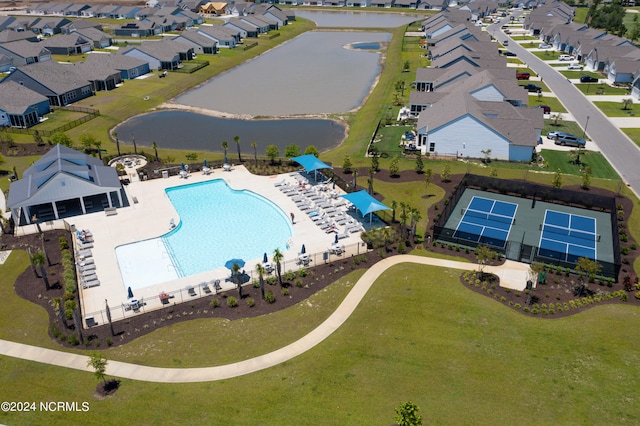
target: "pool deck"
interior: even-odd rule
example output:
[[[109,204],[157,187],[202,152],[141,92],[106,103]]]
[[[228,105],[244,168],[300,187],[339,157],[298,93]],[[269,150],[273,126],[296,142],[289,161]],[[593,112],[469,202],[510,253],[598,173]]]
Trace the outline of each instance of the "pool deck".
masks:
[[[116,321],[131,316],[133,312],[122,309],[127,300],[127,290],[124,286],[115,250],[116,246],[161,236],[170,231],[170,221],[179,222],[179,217],[164,190],[168,188],[223,178],[233,190],[250,190],[270,200],[282,209],[287,215],[291,212],[295,213],[294,233],[290,240],[289,249],[282,248],[285,266],[282,271],[292,269],[298,257],[298,251],[304,243],[308,255],[325,252],[333,242],[335,233],[328,234],[317,226],[306,213],[300,210],[290,197],[280,191],[274,184],[284,179],[293,183],[295,179],[288,174],[268,176],[257,176],[250,173],[242,166],[234,166],[232,170],[215,169],[208,175],[195,171],[185,179],[175,176],[165,179],[155,179],[141,182],[133,173],[131,183],[124,188],[131,206],[117,209],[117,215],[108,216],[103,212],[74,217],[70,222],[79,230],[90,230],[93,236],[92,254],[96,267],[95,271],[100,282],[99,286],[85,289],[79,286],[84,317],[104,309],[106,299],[111,309],[112,319]],[[229,269],[222,268],[173,280],[134,291],[134,298],[145,301],[144,311],[162,308],[158,295],[162,292],[170,293],[192,286],[197,290],[201,282],[219,279],[223,290],[234,288],[233,283],[224,280],[230,276]],[[360,233],[352,233],[348,238],[340,240],[340,245],[357,247],[360,242]],[[245,268],[249,274],[262,259],[246,259]],[[352,255],[346,252],[343,256]]]

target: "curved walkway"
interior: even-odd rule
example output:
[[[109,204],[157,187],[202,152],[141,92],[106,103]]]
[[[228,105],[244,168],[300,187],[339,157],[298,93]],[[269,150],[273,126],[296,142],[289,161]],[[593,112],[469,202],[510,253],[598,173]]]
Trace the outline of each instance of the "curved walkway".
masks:
[[[267,354],[250,359],[222,366],[195,368],[167,368],[151,367],[109,360],[106,373],[110,376],[152,382],[175,383],[190,383],[222,380],[240,376],[272,367],[289,360],[313,348],[327,338],[349,318],[379,276],[389,268],[400,263],[412,263],[437,266],[453,269],[477,270],[478,264],[409,255],[399,255],[384,259],[367,270],[336,310],[320,325],[302,338],[284,347]],[[85,371],[94,372],[87,366],[88,356],[75,354],[7,341],[0,339],[0,355]],[[501,285],[520,289],[524,288],[528,275],[529,265],[510,261],[506,261],[502,266],[486,266],[484,271],[496,274],[500,279]]]

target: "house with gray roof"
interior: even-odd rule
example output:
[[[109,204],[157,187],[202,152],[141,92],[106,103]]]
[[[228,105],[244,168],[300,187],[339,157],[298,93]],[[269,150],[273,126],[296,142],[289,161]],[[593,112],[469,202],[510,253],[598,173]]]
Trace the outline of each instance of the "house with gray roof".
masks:
[[[420,2],[420,0],[395,0],[393,3],[393,7],[398,8],[413,9],[417,9],[418,5]]]
[[[136,21],[134,22],[129,22],[114,30],[115,36],[142,37],[146,37],[154,35],[162,34],[162,27],[158,26],[155,22],[147,21]]]
[[[11,23],[15,22],[17,20],[13,17],[9,16],[0,16],[0,31],[7,29]]]
[[[4,55],[0,53],[0,73],[4,73],[9,72],[10,69],[14,66],[12,58]]]
[[[612,61],[605,69],[608,81],[613,84],[619,84],[632,83],[636,75],[640,70],[640,49],[638,49],[631,53],[624,58],[618,58]]]
[[[1,44],[0,45],[0,53],[11,58],[16,66],[26,65],[41,62],[51,61],[51,52],[43,45],[39,43],[34,43],[24,40],[20,40]]]
[[[98,22],[92,20],[84,19],[75,19],[69,24],[62,27],[62,34],[68,34],[80,30],[92,28],[101,31],[103,30],[103,26]]]
[[[38,37],[33,33],[29,31],[21,31],[19,32],[11,30],[2,30],[0,33],[0,44],[6,43],[10,42],[23,40],[31,42],[38,42]]]
[[[33,32],[46,36],[50,36],[61,33],[64,26],[70,24],[71,20],[64,18],[48,17],[40,18],[37,22],[33,22],[30,27]]]
[[[133,79],[146,74],[150,73],[149,63],[143,60],[137,59],[136,58],[116,53],[104,54],[106,53],[94,53],[87,56],[85,63],[91,64],[95,67],[119,72],[121,80],[126,80]]]
[[[631,46],[612,46],[604,44],[592,48],[584,60],[585,68],[595,71],[604,71],[606,66],[611,63],[617,58],[621,58],[628,54],[638,50],[638,48]]]
[[[268,33],[270,29],[270,25],[265,19],[261,19],[254,15],[250,15],[246,16],[242,16],[238,18],[241,21],[247,23],[256,27],[259,34],[264,34]],[[275,24],[275,21],[272,23]]]
[[[85,61],[72,64],[70,66],[74,67],[74,73],[90,82],[93,92],[112,90],[122,83],[119,71],[109,68],[102,67],[96,62],[89,62]]]
[[[0,83],[0,90],[5,83],[12,81],[25,86],[34,91],[47,97],[51,106],[65,106],[73,103],[93,95],[91,84],[81,76],[76,73],[73,66],[66,64],[61,64],[54,61],[49,61],[45,62],[41,62],[18,68],[6,77]]]
[[[276,21],[278,25],[278,27],[288,25],[288,18],[287,14],[283,12],[280,8],[272,4],[257,4],[255,10],[255,16],[264,16],[269,19]],[[343,7],[345,2],[341,1]]]
[[[93,48],[102,49],[106,48],[112,45],[113,37],[106,33],[95,28],[85,28],[74,31],[81,36],[86,40],[92,43]]]
[[[65,16],[76,17],[81,17],[84,10],[87,10],[91,8],[91,6],[86,4],[76,4],[74,3],[64,10],[64,14]]]
[[[118,51],[119,54],[135,58],[149,63],[150,69],[165,70],[173,70],[178,69],[181,63],[180,52],[167,44],[169,42],[163,41],[146,42],[139,45],[133,45]],[[181,46],[180,51],[188,47],[178,43],[172,42]]]
[[[135,6],[120,6],[113,12],[109,14],[109,18],[114,19],[135,19],[136,15],[142,8]]]
[[[417,9],[420,10],[440,10],[445,9],[448,3],[446,0],[420,0],[417,5]]]
[[[258,29],[255,25],[247,23],[242,21],[238,18],[230,18],[226,23],[221,26],[226,28],[230,28],[239,32],[241,39],[247,38],[248,37],[257,38],[259,33]]]
[[[191,30],[216,42],[218,48],[235,48],[238,42],[236,38],[231,31],[228,31],[220,25],[206,26],[203,25]]]
[[[631,93],[632,99],[636,102],[640,101],[640,70],[638,70],[634,76],[631,86],[632,88]]]
[[[114,207],[122,207],[126,198],[123,194],[122,187],[115,168],[106,166],[98,159],[61,145],[57,145],[24,171],[22,179],[11,183],[7,206],[15,223],[19,226],[30,224],[34,218],[41,222],[86,214]]]
[[[2,85],[2,90],[0,90],[0,127],[7,126],[21,128],[27,128],[39,123],[40,118],[51,111],[48,98],[20,84],[11,81]]]
[[[92,43],[83,36],[77,33],[70,34],[63,34],[47,38],[40,43],[49,50],[51,54],[66,55],[73,55],[84,54],[91,51],[92,47]]]
[[[187,45],[194,49],[194,53],[199,54],[217,54],[217,42],[214,40],[199,33],[193,29],[186,30],[188,31],[183,31],[179,36],[172,39],[173,41]]]
[[[70,3],[51,3],[47,11],[47,15],[48,14],[56,16],[64,16],[67,9],[73,5]]]

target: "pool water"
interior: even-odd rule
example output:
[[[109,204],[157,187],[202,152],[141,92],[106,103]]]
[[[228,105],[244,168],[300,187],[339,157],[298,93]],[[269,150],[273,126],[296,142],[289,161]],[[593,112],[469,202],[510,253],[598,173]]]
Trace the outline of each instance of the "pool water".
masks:
[[[181,219],[174,230],[158,238],[117,247],[116,251],[125,287],[142,288],[155,284],[220,268],[231,258],[240,258],[248,261],[262,258],[264,252],[270,255],[278,247],[282,252],[288,248],[287,242],[293,234],[289,216],[270,201],[250,191],[231,189],[224,180],[217,179],[210,181],[166,189],[166,193]],[[128,258],[139,257],[140,252],[156,251],[155,260],[149,260],[148,266],[138,264],[133,267],[127,264]],[[256,265],[246,264],[245,269],[252,269]]]

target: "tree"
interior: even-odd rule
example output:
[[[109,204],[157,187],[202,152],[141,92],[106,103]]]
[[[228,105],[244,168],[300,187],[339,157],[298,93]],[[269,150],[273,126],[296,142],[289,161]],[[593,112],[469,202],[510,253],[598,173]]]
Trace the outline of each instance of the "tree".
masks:
[[[357,181],[358,169],[353,169],[352,173],[353,177],[353,189],[355,190],[357,187]]]
[[[343,171],[346,174],[351,173],[352,164],[349,156],[345,154],[342,165]]]
[[[100,353],[96,352],[92,352],[88,361],[86,365],[94,369],[94,374],[98,381],[103,381],[106,385],[106,369],[108,362],[106,358]]]
[[[592,260],[587,257],[580,257],[576,263],[575,270],[579,277],[580,281],[580,297],[588,285],[585,282],[585,277],[587,282],[595,277],[601,270],[602,266],[598,261]]]
[[[56,132],[51,136],[51,140],[53,144],[58,144],[72,148],[73,144],[73,143],[70,137],[64,133],[60,132]]]
[[[280,286],[281,287],[283,287],[283,284],[281,272],[281,266],[282,268],[281,262],[284,256],[283,255],[280,251],[279,249],[275,249],[273,257],[273,260],[276,264],[276,270]]]
[[[300,148],[297,144],[292,143],[287,146],[286,146],[284,154],[285,157],[290,159],[294,157],[296,157],[300,155]]]
[[[627,36],[630,39],[634,42],[638,40],[640,37],[640,21],[638,18],[638,14],[634,14],[632,21],[632,25]]]
[[[561,170],[559,167],[554,174],[552,181],[552,185],[553,187],[558,189],[562,187],[562,175]]]
[[[627,110],[633,106],[633,100],[630,98],[625,98],[622,100],[623,110]]]
[[[412,207],[410,207],[408,212],[410,220],[410,235],[412,239],[415,239],[416,234],[417,224],[421,219],[422,218],[419,209]]]
[[[137,154],[137,147],[136,143],[135,138],[132,133],[131,138],[132,138],[132,142],[134,149],[134,154]]]
[[[36,142],[38,146],[44,145],[44,142],[42,137],[39,131],[37,130],[35,130],[34,135],[34,142]]]
[[[368,192],[370,195],[374,195],[374,191],[373,186],[374,181],[373,177],[374,171],[371,167],[371,169],[369,169],[368,188]]]
[[[406,224],[408,219],[408,215],[407,212],[409,208],[409,207],[406,203],[402,202],[400,202],[400,206],[401,212],[400,210],[401,231],[401,238],[405,239],[406,228]]]
[[[392,209],[392,223],[395,223],[396,210],[398,206],[398,205],[397,201],[393,200],[392,200],[390,204],[390,205]]]
[[[158,150],[158,146],[155,140],[154,142],[153,140],[152,147],[154,149],[155,157],[156,162],[159,162]]]
[[[421,410],[417,405],[409,401],[402,404],[395,410],[397,415],[395,419],[399,426],[417,426],[422,425],[422,417],[417,413]]]
[[[118,137],[118,133],[116,132],[114,132],[113,135],[114,136],[116,140],[116,144],[118,155],[119,156],[121,155],[120,148],[119,140]]]
[[[409,72],[410,68],[410,62],[411,61],[407,60],[404,62],[403,71],[404,72]]]
[[[236,135],[235,137],[234,135],[234,141],[236,142],[238,154],[239,163],[242,163],[241,153],[240,142],[240,137]]]
[[[621,2],[618,0],[610,4],[607,4],[594,10],[589,9],[589,20],[584,22],[588,22],[590,27],[604,29],[620,37],[623,37],[627,31],[623,20],[626,12],[624,7],[622,7]],[[593,3],[599,4],[601,2],[598,1]]]
[[[40,273],[40,277],[42,278],[46,290],[50,289],[47,274],[45,267],[46,257],[43,251],[39,250],[39,251],[30,256],[30,260],[33,266],[39,269]]]
[[[484,149],[486,150],[481,150],[481,152],[484,156],[485,157],[483,161],[487,164],[490,163],[490,156],[492,152],[492,150],[490,149]]]
[[[399,175],[399,160],[397,156],[394,156],[391,160],[389,167],[389,172],[391,177],[395,177]]]
[[[590,167],[586,167],[583,174],[582,181],[582,188],[586,190],[590,188],[590,180],[592,172],[591,168]]]
[[[416,173],[421,174],[424,172],[424,163],[423,161],[421,152],[419,151],[417,154],[415,168]]]
[[[373,168],[376,172],[379,171],[379,159],[380,155],[378,150],[377,147],[373,146],[370,150],[371,160],[371,168]]]
[[[441,181],[444,182],[449,182],[450,179],[451,167],[449,164],[446,164],[441,174]]]
[[[252,141],[251,146],[253,147],[254,153],[254,163],[257,164],[257,143],[254,139],[254,141]]]
[[[572,163],[575,165],[580,165],[581,163],[580,157],[586,153],[586,151],[582,148],[576,148],[576,149],[569,151],[569,156],[573,158]]]
[[[275,161],[275,157],[276,159],[279,155],[279,150],[277,146],[273,144],[269,144],[266,148],[265,152],[271,163],[272,165]]]
[[[227,155],[228,143],[227,141],[223,141],[221,144],[221,148],[222,147],[224,151],[224,155],[225,161],[228,161]]]
[[[241,300],[243,296],[242,292],[241,277],[240,271],[241,267],[238,263],[234,263],[232,266],[232,275],[238,289],[239,297]]]
[[[495,258],[497,254],[487,246],[483,245],[477,245],[475,252],[476,259],[479,266],[479,274],[482,279],[484,272],[484,268],[488,262],[490,260]]]
[[[317,159],[319,156],[319,152],[317,148],[313,145],[309,145],[305,150],[304,154],[307,155],[314,155]]]
[[[264,279],[264,274],[266,273],[266,269],[261,263],[257,264],[255,268],[257,273],[258,273],[259,282],[261,294],[261,298],[263,299],[265,298]]]
[[[491,169],[490,176],[496,178],[494,177],[498,177],[498,169],[495,167],[494,167]]]
[[[91,150],[94,146],[96,142],[96,140],[94,136],[89,134],[81,134],[79,138],[80,141],[86,153],[90,152]]]
[[[556,126],[556,127],[561,125],[562,121],[563,121],[562,116],[560,113],[557,113],[551,117],[552,121],[551,125]]]
[[[429,186],[433,175],[433,172],[431,168],[428,168],[425,172],[425,184],[427,190]]]

